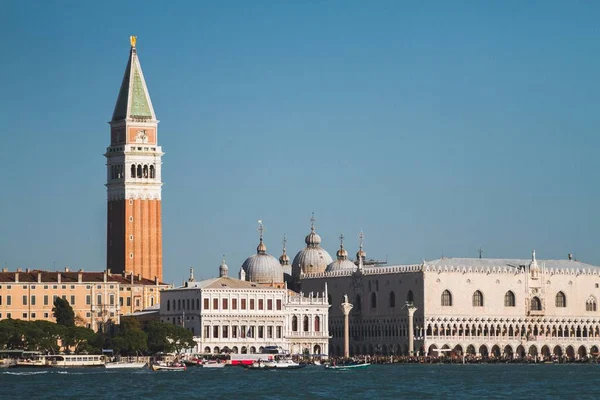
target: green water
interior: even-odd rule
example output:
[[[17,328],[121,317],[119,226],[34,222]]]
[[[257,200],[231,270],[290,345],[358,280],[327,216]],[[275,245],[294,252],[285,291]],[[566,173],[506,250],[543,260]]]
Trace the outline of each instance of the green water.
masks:
[[[551,365],[530,365],[508,364],[481,365],[374,365],[366,369],[342,371],[333,371],[314,366],[298,370],[286,371],[281,370],[255,371],[234,367],[219,369],[190,368],[184,372],[153,372],[148,370],[122,371],[99,369],[47,369],[43,370],[25,369],[12,369],[0,371],[0,388],[1,398],[122,399],[166,398],[187,399],[193,398],[226,399],[276,399],[281,398],[304,399],[348,399],[451,398],[480,399],[484,398],[539,399],[562,398],[575,399],[600,398],[600,365],[591,364]]]

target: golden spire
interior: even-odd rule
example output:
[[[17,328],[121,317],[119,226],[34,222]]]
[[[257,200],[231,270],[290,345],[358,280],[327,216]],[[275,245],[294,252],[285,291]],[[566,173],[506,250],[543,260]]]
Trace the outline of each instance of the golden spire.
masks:
[[[136,47],[137,36],[130,36],[130,39],[131,47]]]

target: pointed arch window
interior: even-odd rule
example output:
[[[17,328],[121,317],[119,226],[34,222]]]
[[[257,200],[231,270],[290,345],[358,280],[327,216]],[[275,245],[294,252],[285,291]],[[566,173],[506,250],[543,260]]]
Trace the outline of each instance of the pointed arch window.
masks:
[[[375,292],[372,292],[371,297],[371,308],[376,308],[377,306],[377,297]]]
[[[144,165],[143,168],[143,176],[144,178],[148,178],[149,176],[148,166],[146,165]]]
[[[137,165],[133,164],[131,166],[131,178],[135,178],[136,176],[136,166]]]
[[[451,293],[447,290],[446,290],[442,293],[441,298],[441,305],[444,306],[452,306],[452,297]]]
[[[395,295],[394,291],[391,291],[389,297],[389,306],[390,308],[394,308],[396,304],[395,304],[396,302]]]
[[[555,304],[557,308],[562,308],[566,307],[566,298],[565,294],[561,291],[557,293],[555,301]]]
[[[484,300],[483,295],[481,291],[478,290],[474,292],[473,296],[472,303],[474,307],[483,307],[484,305]]]
[[[295,316],[293,316],[292,319],[292,331],[297,332],[298,330],[298,318]]]
[[[533,311],[541,311],[542,309],[542,305],[540,299],[537,297],[533,297],[531,300],[531,305],[530,309]]]
[[[155,178],[155,169],[154,165],[151,165],[150,168],[150,178],[153,179]]]
[[[504,306],[507,307],[515,307],[515,296],[513,292],[511,291],[507,291],[504,297]]]
[[[141,165],[137,165],[137,178],[142,178],[143,174],[142,176],[142,167]]]
[[[597,311],[597,305],[595,297],[591,296],[590,296],[586,302],[586,311]]]
[[[354,313],[361,313],[362,307],[362,300],[360,294],[357,294],[355,298],[355,307],[352,309],[356,312]]]
[[[314,320],[314,330],[315,332],[319,332],[320,330],[320,317],[318,316],[316,316]]]
[[[303,323],[303,329],[306,333],[309,329],[309,320],[308,316],[304,316]]]
[[[409,290],[407,294],[406,301],[410,303],[413,303],[414,301],[414,295],[412,290]]]

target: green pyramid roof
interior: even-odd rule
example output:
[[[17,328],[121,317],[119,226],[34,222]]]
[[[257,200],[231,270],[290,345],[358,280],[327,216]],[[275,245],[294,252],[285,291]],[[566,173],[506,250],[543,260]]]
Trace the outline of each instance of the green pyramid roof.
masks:
[[[154,120],[156,119],[139,60],[137,56],[136,48],[132,46],[127,65],[115,107],[113,114],[112,121],[117,121],[125,119],[146,120]]]

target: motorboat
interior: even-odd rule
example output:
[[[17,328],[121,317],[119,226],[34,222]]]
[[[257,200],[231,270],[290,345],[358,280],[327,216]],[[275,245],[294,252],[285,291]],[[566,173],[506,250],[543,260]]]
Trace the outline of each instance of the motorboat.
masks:
[[[164,363],[152,364],[150,368],[154,371],[185,371],[186,369],[186,365],[182,363],[176,362],[174,363],[169,363],[171,364]]]
[[[344,370],[357,369],[366,368],[372,364],[368,363],[349,363],[347,364],[338,364],[340,365],[332,364],[327,364],[325,365],[325,369],[338,370]]]
[[[108,362],[105,364],[105,368],[110,369],[141,369],[147,366],[145,362],[136,362],[122,361],[119,361],[115,362]]]
[[[13,359],[7,358],[3,358],[5,359],[0,359],[0,368],[7,368],[11,367],[16,366],[16,361]]]
[[[290,358],[279,358],[281,359],[276,359],[273,363],[275,368],[278,369],[298,369],[306,367],[307,364],[300,364],[294,361]]]
[[[275,369],[276,367],[275,362],[270,360],[260,360],[260,359],[248,365],[244,365],[245,369],[260,370]]]
[[[222,368],[226,366],[226,362],[222,362],[219,360],[210,360],[201,364],[200,366],[204,368]]]

